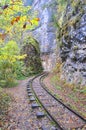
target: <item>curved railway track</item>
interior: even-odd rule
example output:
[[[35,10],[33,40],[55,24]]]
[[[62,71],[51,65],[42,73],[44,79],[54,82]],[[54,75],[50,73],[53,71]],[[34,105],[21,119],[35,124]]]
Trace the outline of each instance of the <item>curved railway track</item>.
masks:
[[[31,87],[32,91],[33,92],[35,96],[43,107],[48,114],[56,124],[60,130],[86,130],[85,126],[86,124],[86,120],[75,112],[65,105],[60,101],[53,96],[45,87],[42,81],[42,77],[43,79],[47,74],[48,73],[44,73],[42,74],[41,74],[37,76],[36,76],[32,79],[29,81],[29,86],[27,86],[28,88]]]

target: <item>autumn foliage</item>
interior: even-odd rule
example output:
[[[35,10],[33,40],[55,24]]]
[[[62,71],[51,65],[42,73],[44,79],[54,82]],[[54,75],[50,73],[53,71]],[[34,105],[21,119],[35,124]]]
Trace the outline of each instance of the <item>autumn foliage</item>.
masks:
[[[13,18],[11,22],[12,26],[16,21],[17,23],[20,19],[20,16],[16,16],[18,17]]]
[[[23,59],[27,56],[25,55],[21,55],[20,53],[21,43],[23,40],[22,36],[27,30],[31,30],[35,28],[38,24],[39,20],[36,15],[38,14],[31,12],[31,7],[29,6],[24,6],[24,2],[23,4],[22,0],[4,0],[0,2],[0,84],[2,84],[2,86],[12,86],[16,78],[23,74],[22,71],[24,71],[24,66]],[[30,14],[29,12],[30,10]]]
[[[5,1],[5,2],[3,1],[1,2],[2,6],[0,8],[0,27],[3,31],[4,29],[4,33],[1,34],[0,37],[3,41],[4,40],[6,35],[5,34],[9,33],[9,35],[12,35],[14,30],[16,30],[15,33],[16,35],[18,31],[18,34],[20,30],[20,32],[33,29],[34,27],[38,25],[38,23],[40,20],[41,19],[37,18],[35,12],[34,14],[30,13],[28,14],[29,11],[31,11],[31,7],[29,6],[24,6],[23,2],[21,1],[23,0],[11,0],[7,1],[9,0]]]

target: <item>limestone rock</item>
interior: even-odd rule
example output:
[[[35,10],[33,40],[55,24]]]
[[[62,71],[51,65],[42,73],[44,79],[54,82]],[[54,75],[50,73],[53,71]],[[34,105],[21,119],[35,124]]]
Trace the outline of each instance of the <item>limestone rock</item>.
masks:
[[[86,85],[86,2],[83,0],[79,0],[74,4],[73,0],[71,0],[68,3],[65,14],[63,21],[63,23],[62,27],[64,31],[62,35],[61,36],[62,45],[60,49],[60,55],[64,63],[63,68],[63,74],[65,79],[69,82],[73,82],[77,84],[77,83],[82,85]]]

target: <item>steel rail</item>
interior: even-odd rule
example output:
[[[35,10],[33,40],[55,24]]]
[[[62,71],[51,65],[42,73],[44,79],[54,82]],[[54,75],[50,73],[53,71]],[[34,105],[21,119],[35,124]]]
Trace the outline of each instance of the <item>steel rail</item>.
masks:
[[[46,108],[38,97],[32,86],[32,84],[33,80],[34,80],[38,77],[44,74],[43,72],[42,74],[40,74],[36,76],[32,79],[30,81],[30,86],[35,96],[39,102],[46,112],[51,118],[56,125],[60,130],[65,130],[67,129],[63,129],[61,126],[51,114]]]
[[[46,92],[47,90],[48,95],[49,94],[56,100],[69,110],[81,119],[86,123],[86,119],[85,119],[78,113],[65,104],[60,100],[53,95],[55,94],[53,94],[48,90],[43,82],[43,78],[46,78],[44,77],[48,75],[48,73],[46,74],[42,76],[41,75],[40,82],[40,83],[42,87]]]
[[[33,85],[32,84],[35,79],[40,76],[39,81],[40,84],[43,89],[50,95],[58,102],[63,106],[74,114],[79,118],[82,120],[83,120],[84,123],[86,123],[86,119],[85,119],[80,115],[76,112],[66,105],[61,101],[58,99],[48,90],[43,82],[43,79],[49,74],[45,72],[37,75],[29,81],[30,85],[31,88],[35,96],[41,105],[48,114],[52,119],[60,130],[66,130],[66,129],[62,127],[60,123],[56,120],[54,116],[52,116],[52,115],[47,109],[37,95],[34,89],[33,90]]]

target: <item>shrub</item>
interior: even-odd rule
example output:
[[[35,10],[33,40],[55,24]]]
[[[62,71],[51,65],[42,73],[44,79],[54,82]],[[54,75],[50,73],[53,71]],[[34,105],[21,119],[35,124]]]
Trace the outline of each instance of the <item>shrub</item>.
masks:
[[[6,94],[0,87],[0,116],[1,118],[3,114],[4,115],[7,111],[9,106],[9,104],[11,100],[11,99],[8,94]]]
[[[17,72],[18,67],[20,69],[21,60],[25,58],[26,55],[24,54],[25,55],[20,55],[20,51],[17,44],[15,43],[17,42],[11,41],[10,41],[2,47],[0,49],[0,82],[2,85],[3,86],[13,86],[14,83],[18,73]]]

